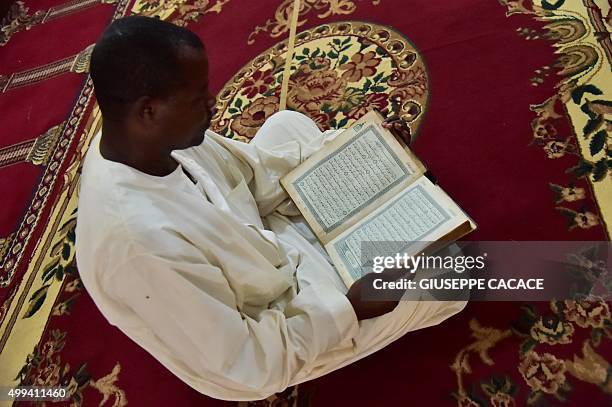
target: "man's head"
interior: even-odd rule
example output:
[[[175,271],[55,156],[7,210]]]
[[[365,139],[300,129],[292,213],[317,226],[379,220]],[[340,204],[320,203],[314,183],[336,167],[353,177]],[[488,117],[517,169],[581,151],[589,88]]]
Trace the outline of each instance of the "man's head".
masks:
[[[91,55],[90,71],[96,95],[105,123],[121,130],[121,137],[130,137],[130,141],[162,151],[186,148],[203,142],[204,131],[210,124],[214,99],[208,89],[208,62],[203,44],[195,34],[185,29],[157,19],[139,16],[131,16],[114,21],[104,32],[96,44]]]

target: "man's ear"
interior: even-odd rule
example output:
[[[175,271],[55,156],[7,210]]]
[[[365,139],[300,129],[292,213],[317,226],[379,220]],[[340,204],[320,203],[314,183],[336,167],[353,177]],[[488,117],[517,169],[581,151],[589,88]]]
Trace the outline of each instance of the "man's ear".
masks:
[[[149,96],[141,96],[134,104],[134,112],[138,120],[143,126],[148,127],[152,125],[155,122],[159,112],[158,113],[159,107],[157,101]]]

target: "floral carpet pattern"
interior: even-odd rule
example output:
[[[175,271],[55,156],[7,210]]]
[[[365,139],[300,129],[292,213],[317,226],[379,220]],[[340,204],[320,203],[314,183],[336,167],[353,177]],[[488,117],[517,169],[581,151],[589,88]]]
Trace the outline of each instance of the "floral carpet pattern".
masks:
[[[507,15],[525,14],[547,23],[540,29],[518,28],[518,34],[528,40],[546,40],[554,42],[559,57],[553,66],[545,66],[537,70],[531,84],[537,86],[545,80],[551,69],[558,69],[557,75],[562,78],[555,86],[555,93],[542,103],[531,106],[536,115],[532,122],[533,144],[542,148],[549,159],[558,159],[567,155],[576,157],[574,165],[567,169],[570,177],[565,185],[551,183],[550,187],[555,194],[557,209],[568,218],[568,228],[587,228],[595,225],[601,221],[594,211],[589,211],[584,204],[577,210],[570,208],[565,204],[575,202],[584,203],[585,195],[584,185],[589,182],[601,196],[612,197],[612,100],[609,93],[610,69],[612,62],[612,44],[610,36],[612,6],[598,7],[605,2],[586,0],[576,8],[577,2],[564,1],[550,2],[544,1],[540,7],[536,5],[527,6],[526,2],[502,1],[508,10]],[[575,134],[570,134],[557,130],[569,116]],[[608,236],[612,229],[609,204],[600,208],[608,218]]]
[[[346,127],[370,109],[389,109],[393,100],[417,137],[413,147],[448,191],[480,224],[474,240],[609,240],[612,222],[611,149],[611,6],[604,0],[464,0],[457,2],[370,0],[304,0],[300,7],[295,60],[291,66],[288,107],[310,115],[322,129]],[[217,113],[211,126],[221,134],[248,142],[265,119],[277,109],[292,0],[262,0],[246,14],[244,0],[70,0],[21,0],[0,24],[0,111],[5,112],[0,140],[0,189],[3,193],[3,217],[0,223],[0,384],[65,385],[71,390],[68,405],[214,405],[231,404],[205,397],[178,380],[101,316],[80,282],[73,258],[80,163],[101,121],[87,73],[91,45],[110,20],[129,14],[156,16],[190,28],[204,39],[211,62],[211,85],[217,93]],[[254,405],[401,405],[409,402],[428,405],[487,406],[538,406],[609,405],[612,400],[612,324],[609,301],[474,304],[442,325],[410,333],[375,355],[317,380],[296,386]],[[602,277],[608,271],[594,257],[584,256],[581,272]],[[51,41],[43,51],[34,44]]]
[[[588,383],[597,387],[599,392],[612,396],[612,386],[609,379],[610,363],[597,350],[603,338],[609,341],[612,337],[612,321],[608,302],[600,301],[570,301],[558,302],[552,301],[548,307],[537,304],[521,306],[521,315],[506,330],[482,326],[476,319],[470,320],[473,341],[458,353],[451,367],[457,376],[458,389],[454,394],[459,406],[501,406],[546,404],[554,401],[565,402],[571,397],[573,389],[572,383]],[[515,372],[498,371],[494,360],[488,352],[507,338],[513,338],[518,347],[518,364]],[[464,377],[472,373],[470,355],[489,367],[484,380],[467,385]],[[576,347],[577,342],[581,344],[572,356],[563,356]]]
[[[347,21],[322,25],[301,32],[297,37],[295,62],[289,81],[287,108],[307,114],[323,129],[346,127],[372,109],[384,110],[388,108],[391,100],[398,101],[400,116],[409,122],[413,132],[416,132],[427,105],[428,84],[425,66],[416,49],[400,34],[389,28],[373,24]],[[260,54],[232,78],[218,96],[217,108],[219,113],[214,119],[212,129],[226,136],[248,142],[267,118],[278,109],[282,76],[287,45],[283,42]]]

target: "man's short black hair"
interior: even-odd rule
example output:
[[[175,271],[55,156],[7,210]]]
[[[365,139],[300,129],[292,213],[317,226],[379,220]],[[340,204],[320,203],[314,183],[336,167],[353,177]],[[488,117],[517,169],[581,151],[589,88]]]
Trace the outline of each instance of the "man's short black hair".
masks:
[[[107,27],[95,45],[91,55],[90,72],[99,106],[104,116],[116,120],[121,120],[126,106],[143,96],[164,97],[182,83],[178,54],[181,47],[188,46],[198,49],[203,49],[203,45],[198,36],[186,29],[155,18],[140,16],[130,16],[117,20]]]

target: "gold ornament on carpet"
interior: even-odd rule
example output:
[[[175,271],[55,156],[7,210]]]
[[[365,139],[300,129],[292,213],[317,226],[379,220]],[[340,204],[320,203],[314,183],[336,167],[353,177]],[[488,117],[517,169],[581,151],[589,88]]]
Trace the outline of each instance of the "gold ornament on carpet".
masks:
[[[0,238],[0,261],[2,261],[2,260],[6,254],[10,245],[10,243],[14,234],[9,234],[8,236],[4,238]]]
[[[80,73],[89,73],[89,66],[92,52],[95,44],[91,44],[82,51],[76,56],[70,69],[71,72]]]
[[[132,14],[136,14],[151,17],[158,17],[159,19],[168,21],[179,26],[186,26],[191,22],[197,22],[200,17],[208,13],[220,13],[224,5],[231,0],[217,0],[212,4],[211,0],[137,0],[132,8]]]
[[[58,139],[63,129],[65,122],[62,123],[51,128],[46,132],[35,140],[25,160],[26,162],[30,162],[36,165],[45,165],[54,149]]]
[[[274,19],[269,19],[262,25],[258,25],[249,36],[247,42],[250,45],[255,42],[255,38],[259,33],[268,32],[271,38],[276,38],[289,31],[291,25],[290,21],[293,9],[293,0],[284,0],[275,12]],[[354,0],[303,0],[299,10],[299,16],[304,17],[313,10],[324,10],[316,17],[323,19],[333,15],[348,15],[353,13],[358,8]],[[297,27],[301,26],[308,21],[305,19],[297,22]],[[378,5],[381,0],[373,0],[372,5]]]
[[[580,380],[597,385],[600,389],[609,394],[612,394],[612,380],[609,379],[610,364],[606,359],[596,352],[595,352],[588,340],[583,342],[582,351],[583,356],[579,357],[573,354],[573,360],[565,360],[565,366],[570,374]]]
[[[21,87],[31,85],[69,72],[80,73],[89,73],[89,62],[92,50],[95,44],[91,44],[82,51],[75,55],[43,65],[23,71],[11,74],[8,76],[4,75],[0,75],[0,93]]]
[[[46,165],[50,155],[54,148],[65,123],[64,122],[49,129],[37,138],[28,140],[0,149],[0,168],[15,164],[21,162],[29,162],[35,165]]]
[[[481,361],[490,366],[494,365],[494,362],[489,355],[489,351],[501,341],[511,336],[512,332],[508,329],[504,331],[489,327],[483,327],[476,319],[472,319],[469,323],[470,330],[472,331],[471,335],[474,340],[474,342],[460,350],[450,368],[454,371],[457,379],[457,392],[456,397],[459,401],[468,399],[468,394],[464,382],[464,375],[472,373],[472,369],[469,360],[470,354],[475,354],[479,356]]]
[[[13,35],[22,30],[28,30],[35,26],[54,20],[61,17],[75,13],[99,4],[115,4],[119,0],[71,0],[69,2],[52,7],[47,10],[39,10],[31,15],[27,15],[28,9],[22,1],[18,1],[13,4],[4,20],[5,24],[0,27],[0,46],[5,45]]]

